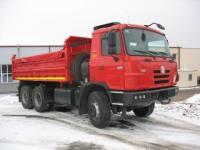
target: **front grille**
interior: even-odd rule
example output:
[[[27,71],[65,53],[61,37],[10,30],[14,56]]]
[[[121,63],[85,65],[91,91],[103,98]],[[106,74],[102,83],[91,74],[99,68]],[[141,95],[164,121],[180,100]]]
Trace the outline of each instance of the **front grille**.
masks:
[[[159,81],[155,81],[155,84],[168,83],[170,81],[168,80],[157,80]]]
[[[161,73],[161,70],[154,70],[154,73]],[[171,71],[169,70],[165,70],[165,73],[169,73]]]
[[[161,70],[154,70],[154,82],[155,84],[159,84],[168,83],[169,81],[169,80],[170,74],[169,76],[170,70],[165,70],[165,73],[163,74],[162,75]]]
[[[168,78],[170,76],[168,75],[155,75],[154,78]]]

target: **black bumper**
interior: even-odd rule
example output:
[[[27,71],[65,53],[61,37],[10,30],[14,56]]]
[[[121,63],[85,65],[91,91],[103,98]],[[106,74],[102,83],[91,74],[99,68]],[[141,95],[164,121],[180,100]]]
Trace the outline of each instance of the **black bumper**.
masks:
[[[111,91],[112,97],[112,104],[115,105],[122,105],[127,107],[132,106],[147,106],[156,101],[156,100],[161,101],[161,102],[170,98],[176,96],[179,90],[178,87],[174,86],[175,87],[166,88],[151,90],[142,91],[136,92],[125,92]]]

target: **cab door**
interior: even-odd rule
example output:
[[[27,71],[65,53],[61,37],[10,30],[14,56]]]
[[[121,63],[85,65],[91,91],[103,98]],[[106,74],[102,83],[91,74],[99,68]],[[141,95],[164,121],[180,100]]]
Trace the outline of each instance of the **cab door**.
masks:
[[[123,53],[122,53],[120,32],[119,31],[115,31],[116,37],[116,45],[115,50],[116,48],[116,54],[110,55],[108,52],[108,33],[104,33],[101,38],[101,50],[99,68],[99,73],[98,77],[100,81],[107,84],[110,89],[115,90],[124,90],[124,57]]]

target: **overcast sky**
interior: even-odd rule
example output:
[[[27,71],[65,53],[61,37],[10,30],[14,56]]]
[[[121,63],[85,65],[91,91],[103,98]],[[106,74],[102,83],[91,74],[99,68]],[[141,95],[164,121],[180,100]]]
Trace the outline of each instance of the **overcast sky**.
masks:
[[[14,45],[19,44],[24,45],[29,44],[33,45],[44,44],[63,44],[65,38],[66,38],[70,35],[74,35],[91,37],[93,26],[110,22],[117,21],[125,23],[142,24],[149,24],[152,22],[157,22],[163,24],[166,28],[165,33],[171,46],[175,46],[200,48],[200,0],[0,0],[0,45]]]

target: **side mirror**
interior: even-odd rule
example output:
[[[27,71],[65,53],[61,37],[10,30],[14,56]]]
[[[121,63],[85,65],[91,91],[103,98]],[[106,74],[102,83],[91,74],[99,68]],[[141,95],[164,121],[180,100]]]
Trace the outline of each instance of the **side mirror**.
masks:
[[[108,54],[113,55],[111,54],[116,54],[116,32],[115,32],[112,31],[108,33]]]
[[[175,60],[176,60],[176,54],[172,54],[172,59]]]
[[[152,23],[149,25],[145,25],[143,26],[149,27],[150,27],[150,26],[155,24],[159,29],[164,30],[165,30],[165,27],[163,25],[156,23]]]
[[[156,24],[158,28],[163,29],[161,30],[165,30],[165,27],[160,24]]]

